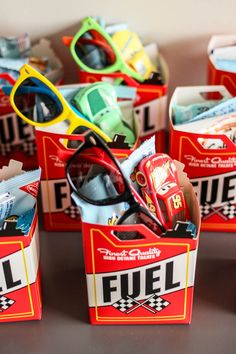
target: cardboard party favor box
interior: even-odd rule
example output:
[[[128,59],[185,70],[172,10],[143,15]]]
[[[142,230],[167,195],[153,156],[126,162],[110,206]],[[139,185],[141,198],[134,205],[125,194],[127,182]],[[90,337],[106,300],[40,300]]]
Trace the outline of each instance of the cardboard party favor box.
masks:
[[[209,42],[208,49],[208,85],[224,85],[232,95],[232,96],[236,96],[236,72],[233,72],[217,68],[216,62],[215,61],[214,50],[218,48],[223,48],[229,46],[235,46],[236,35],[216,35],[211,38]],[[236,55],[233,59],[236,60]]]
[[[173,105],[176,104],[184,106],[199,102],[203,102],[209,97],[231,98],[229,92],[222,86],[198,86],[194,87],[177,87],[173,95],[170,104],[170,156],[180,161],[185,164],[185,170],[189,177],[199,201],[202,221],[201,226],[204,231],[217,231],[234,232],[236,228],[236,144],[227,136],[223,134],[203,134],[198,131],[192,132],[183,130],[182,125],[174,125],[173,120]],[[216,141],[220,142],[221,148],[210,149],[205,147],[200,143],[206,139],[215,143]],[[201,129],[204,129],[204,120],[201,120]]]
[[[181,222],[169,233],[169,237],[159,237],[144,225],[139,224],[133,225],[107,226],[98,224],[82,223],[85,269],[87,282],[88,304],[91,324],[178,324],[191,322],[195,271],[199,236],[200,220],[198,203],[192,187],[187,178],[183,180],[182,187],[185,195],[186,201],[190,209],[191,221],[195,224],[197,231],[195,238],[186,238],[185,227]],[[129,234],[137,233],[134,239],[125,240]]]
[[[3,229],[0,234],[0,322],[35,320],[41,319],[42,313],[41,293],[40,288],[39,259],[39,243],[38,220],[37,208],[36,207],[34,218],[29,232],[26,237],[20,230],[16,230],[16,221],[14,217],[10,217],[3,223]]]
[[[5,95],[0,86],[0,155],[1,163],[6,164],[10,158],[24,162],[24,169],[34,169],[37,165],[37,157],[35,141],[34,128],[16,115],[10,104],[9,97]],[[45,75],[49,80],[55,83],[61,82],[63,74],[62,64],[50,47],[50,42],[41,38],[40,42],[32,47],[32,55],[48,57],[51,70]],[[14,83],[11,78],[5,81],[12,86]]]

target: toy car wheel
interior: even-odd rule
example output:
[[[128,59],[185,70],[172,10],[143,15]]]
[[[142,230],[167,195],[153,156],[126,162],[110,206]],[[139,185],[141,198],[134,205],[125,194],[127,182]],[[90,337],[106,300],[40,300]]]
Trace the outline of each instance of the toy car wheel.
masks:
[[[139,186],[144,187],[148,184],[147,183],[145,175],[144,176],[143,172],[139,171],[136,173],[136,180]]]
[[[148,207],[151,212],[154,213],[156,212],[156,208],[155,208],[154,204],[148,204]]]

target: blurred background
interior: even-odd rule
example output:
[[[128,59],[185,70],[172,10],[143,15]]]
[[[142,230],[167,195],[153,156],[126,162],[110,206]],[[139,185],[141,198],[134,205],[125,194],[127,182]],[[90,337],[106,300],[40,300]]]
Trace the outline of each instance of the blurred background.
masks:
[[[220,34],[235,33],[236,0],[228,0],[221,2],[200,0],[196,1],[181,0],[175,1],[167,0],[163,1],[157,0],[133,1],[118,0],[80,1],[73,0],[61,1],[50,1],[42,0],[38,2],[27,0],[18,0],[16,1],[5,1],[0,13],[2,35],[13,35],[17,33],[28,32],[33,41],[43,37],[51,39],[53,47],[65,66],[65,83],[76,82],[76,66],[69,51],[61,42],[62,35],[74,35],[78,30],[80,20],[87,16],[101,15],[108,23],[117,22],[127,22],[130,29],[138,33],[145,43],[156,42],[159,46],[161,52],[166,60],[169,67],[170,75],[169,97],[176,86],[205,84],[207,73],[207,47],[210,37],[214,34]]]

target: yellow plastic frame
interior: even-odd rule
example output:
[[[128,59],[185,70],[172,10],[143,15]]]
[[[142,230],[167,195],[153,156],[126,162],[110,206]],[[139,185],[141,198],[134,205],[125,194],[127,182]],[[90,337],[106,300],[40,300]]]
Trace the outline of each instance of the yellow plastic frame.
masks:
[[[68,129],[66,133],[71,134],[77,127],[82,126],[92,130],[104,139],[104,141],[109,142],[112,140],[104,133],[97,126],[83,118],[78,116],[70,107],[66,100],[56,87],[45,77],[36,70],[29,65],[26,64],[21,67],[19,77],[14,85],[10,95],[10,102],[13,108],[17,115],[31,125],[39,127],[43,127],[50,126],[54,124],[58,123],[64,120],[70,120],[70,124]],[[28,118],[19,110],[15,104],[15,94],[17,90],[23,82],[27,79],[32,77],[37,79],[49,87],[57,97],[61,104],[63,109],[61,114],[56,118],[48,122],[41,123],[33,121]]]

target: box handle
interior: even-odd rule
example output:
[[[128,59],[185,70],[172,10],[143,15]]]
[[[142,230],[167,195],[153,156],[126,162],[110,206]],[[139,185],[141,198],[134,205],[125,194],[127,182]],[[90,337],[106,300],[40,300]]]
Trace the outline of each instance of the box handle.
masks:
[[[221,93],[223,92],[221,92],[217,90],[218,91],[199,92],[199,93],[203,99],[207,101],[210,100],[222,100],[225,96]]]
[[[183,138],[187,139],[196,145],[196,148],[202,152],[207,153],[207,152],[220,154],[221,152],[225,154],[226,151],[227,153],[227,149],[234,150],[236,155],[236,146],[235,144],[230,138],[223,134],[202,134],[190,133],[189,131],[188,135],[183,135],[181,134]],[[213,149],[206,148],[201,144],[201,140],[220,140],[222,141],[224,146],[223,148]],[[183,145],[183,140],[182,143]]]

